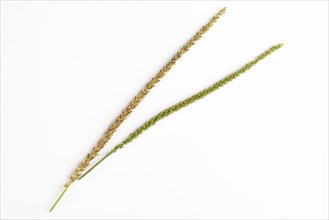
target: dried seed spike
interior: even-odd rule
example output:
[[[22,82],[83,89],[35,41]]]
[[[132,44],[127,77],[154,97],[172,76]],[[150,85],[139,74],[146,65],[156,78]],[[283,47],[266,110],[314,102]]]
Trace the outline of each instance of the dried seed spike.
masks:
[[[92,150],[79,165],[74,171],[70,178],[70,181],[73,182],[79,178],[86,167],[88,167],[90,163],[98,154],[104,147],[109,140],[113,135],[117,129],[130,114],[138,105],[149,92],[165,75],[175,64],[180,58],[180,57],[190,49],[196,41],[200,39],[202,35],[206,33],[210,29],[220,16],[224,14],[227,8],[223,8],[205,25],[177,52],[174,56],[146,85],[134,98],[115,120],[108,128],[103,136],[97,143]]]
[[[165,75],[176,63],[181,57],[185,53],[210,29],[220,16],[224,14],[227,8],[222,8],[219,12],[190,39],[170,60],[146,85],[134,98],[115,120],[109,127],[104,134],[92,149],[74,171],[65,185],[63,192],[52,207],[50,211],[52,211],[58,202],[66,191],[69,186],[80,177],[83,171],[88,167],[90,163],[98,154],[104,147],[113,135],[117,129],[130,114],[138,105],[148,93]]]

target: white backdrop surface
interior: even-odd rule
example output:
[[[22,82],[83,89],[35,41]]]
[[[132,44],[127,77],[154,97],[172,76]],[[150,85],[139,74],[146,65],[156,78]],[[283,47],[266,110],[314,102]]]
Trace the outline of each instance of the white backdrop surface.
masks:
[[[300,219],[328,219],[328,2],[314,1],[289,2],[225,1],[112,2],[108,1],[1,1],[1,219],[90,219],[135,218]],[[271,46],[283,42],[285,46],[245,74],[213,94],[162,121],[107,160],[86,178],[71,187],[53,213],[47,211],[72,171],[123,108],[144,85],[193,34],[224,5],[228,11],[214,26],[177,64],[145,99],[121,127],[106,147],[103,154],[121,141],[140,124],[161,110],[208,86],[240,67]]]

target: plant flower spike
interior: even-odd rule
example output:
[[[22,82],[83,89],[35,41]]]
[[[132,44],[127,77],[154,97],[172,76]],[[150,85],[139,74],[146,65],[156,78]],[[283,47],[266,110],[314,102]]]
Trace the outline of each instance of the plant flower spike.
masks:
[[[91,151],[74,171],[69,180],[65,185],[63,190],[50,209],[51,212],[61,199],[71,184],[77,180],[80,180],[92,171],[108,157],[131,142],[138,137],[145,131],[153,126],[159,121],[187,106],[203,98],[212,93],[239,76],[243,74],[269,55],[282,47],[282,43],[275,45],[271,47],[243,66],[234,72],[221,79],[210,86],[179,102],[165,109],[152,117],[147,121],[141,125],[121,142],[118,144],[96,163],[85,172],[84,172],[91,162],[105,146],[116,130],[148,93],[161,79],[175,64],[183,54],[187,52],[194,44],[198,40],[209,30],[219,17],[225,13],[225,8],[223,8],[204,26],[186,43],[162,69],[158,72],[156,76],[149,81],[146,85],[129,104],[121,113],[106,131],[102,138],[97,143]]]
[[[108,128],[104,134],[92,149],[74,171],[65,185],[63,191],[52,206],[49,211],[52,211],[72,183],[76,181],[80,177],[84,170],[88,167],[90,163],[98,154],[104,147],[111,138],[117,129],[130,114],[139,104],[143,99],[158,82],[165,76],[181,57],[184,54],[201,38],[226,11],[226,8],[222,8],[216,15],[211,18],[209,22],[200,29],[168,62],[145,86],[134,98],[125,108],[121,113]]]
[[[159,121],[179,110],[201,99],[215,91],[242,74],[258,63],[258,62],[266,57],[283,46],[281,42],[280,44],[273,46],[260,55],[254,60],[248,63],[238,70],[227,76],[221,80],[220,80],[208,88],[204,89],[199,92],[180,102],[162,111],[147,121],[139,127],[132,133],[123,141],[117,145],[110,151],[101,159],[80,177],[79,180],[86,176],[90,172],[95,168],[108,157],[115,152],[134,140],[145,131],[154,125]]]

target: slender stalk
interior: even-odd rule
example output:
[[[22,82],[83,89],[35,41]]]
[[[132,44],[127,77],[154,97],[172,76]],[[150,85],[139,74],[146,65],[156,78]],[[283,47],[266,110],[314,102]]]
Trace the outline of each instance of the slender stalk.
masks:
[[[72,183],[73,182],[71,182],[67,183],[64,187],[64,188],[61,193],[58,197],[54,203],[51,207],[49,211],[49,212],[53,211],[53,210],[61,199],[68,189],[69,187]]]
[[[156,115],[139,127],[132,133],[121,143],[117,145],[108,153],[100,160],[88,170],[81,176],[80,175],[79,180],[86,176],[89,173],[108,157],[119,149],[123,148],[127,144],[134,140],[146,130],[154,125],[159,121],[179,110],[191,104],[196,101],[201,99],[215,91],[248,70],[255,65],[260,61],[269,55],[283,46],[283,43],[273,46],[261,54],[255,59],[236,71],[209,87],[172,106],[164,110]]]
[[[155,85],[165,76],[181,57],[184,54],[201,38],[226,11],[226,8],[223,8],[215,15],[211,18],[209,22],[205,25],[181,48],[157,74],[153,77],[125,108],[120,114],[108,128],[104,134],[92,149],[80,163],[74,171],[65,185],[63,192],[54,205],[55,206],[59,201],[68,188],[68,185],[74,182],[80,177],[84,170],[88,167],[90,163],[99,153],[103,149],[107,143],[111,138],[118,128],[139,104]]]
[[[85,176],[95,168],[103,161],[113,153],[114,152],[111,152],[107,154],[96,163],[89,169],[83,174],[80,176],[78,180],[82,179],[84,176]]]

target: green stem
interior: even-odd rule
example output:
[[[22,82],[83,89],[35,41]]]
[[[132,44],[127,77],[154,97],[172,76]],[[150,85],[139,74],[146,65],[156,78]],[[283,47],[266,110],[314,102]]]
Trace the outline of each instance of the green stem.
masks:
[[[77,179],[79,180],[81,179],[94,169],[96,167],[104,160],[113,153],[114,153],[112,150],[101,159],[96,163],[82,175]]]
[[[54,203],[51,207],[49,211],[49,212],[53,211],[53,210],[61,199],[69,187],[72,183],[71,180],[69,183],[65,185],[63,190]]]
[[[158,121],[183,108],[187,106],[196,101],[201,99],[223,86],[245,72],[258,63],[258,62],[266,57],[283,46],[283,44],[281,43],[270,48],[258,56],[257,58],[243,66],[243,67],[222,79],[211,86],[205,89],[174,105],[170,107],[159,113],[146,122],[127,137],[123,142],[116,146],[100,160],[81,176],[80,176],[79,180],[86,176],[89,173],[108,157],[119,149],[124,147],[127,144],[132,141],[136,138],[146,130],[154,125]]]

